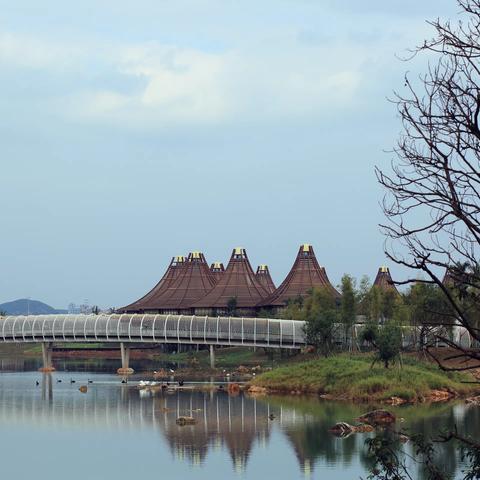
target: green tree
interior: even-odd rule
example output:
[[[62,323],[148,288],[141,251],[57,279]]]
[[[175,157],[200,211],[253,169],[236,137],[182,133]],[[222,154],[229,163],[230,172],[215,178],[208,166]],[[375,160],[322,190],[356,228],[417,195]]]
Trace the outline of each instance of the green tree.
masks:
[[[383,362],[385,368],[389,368],[389,364],[399,358],[402,344],[402,331],[400,326],[393,320],[387,320],[377,331],[375,342],[377,350],[376,355],[377,359]]]
[[[405,297],[405,303],[408,309],[410,323],[414,329],[416,339],[418,344],[422,350],[426,351],[431,344],[435,341],[435,337],[441,332],[442,336],[451,336],[451,328],[455,320],[455,316],[451,307],[447,301],[440,288],[436,285],[417,282],[411,286]]]
[[[375,347],[376,345],[376,341],[379,327],[377,322],[369,318],[360,332],[359,338],[362,343],[365,342],[369,344],[370,346]]]
[[[369,309],[368,316],[372,321],[377,322],[381,321],[382,313],[382,293],[381,289],[377,286],[373,286],[370,291],[368,296],[369,302]]]
[[[285,319],[304,320],[304,298],[300,295],[296,297],[288,300],[286,307],[281,314],[281,317]]]
[[[368,276],[364,275],[359,282],[359,286],[356,292],[356,301],[358,308],[358,314],[368,317],[370,312],[370,302],[369,295],[372,287]]]
[[[356,307],[357,307],[355,291],[355,286],[353,278],[349,274],[344,274],[341,281],[341,290],[342,296],[340,306],[340,320],[344,326],[345,342],[351,349],[352,346],[352,329],[354,325],[356,317]]]
[[[235,297],[230,297],[227,303],[227,314],[230,316],[235,316],[237,307],[237,298]]]
[[[339,317],[335,299],[327,289],[321,288],[314,288],[311,294],[305,301],[303,309],[303,315],[305,322],[305,332],[307,343],[314,346],[325,356],[329,355],[333,347],[333,341],[335,330],[335,325],[338,321]]]
[[[394,315],[398,300],[398,295],[396,291],[392,289],[387,289],[381,292],[381,308],[380,306],[381,315],[384,320],[388,319],[392,319]]]

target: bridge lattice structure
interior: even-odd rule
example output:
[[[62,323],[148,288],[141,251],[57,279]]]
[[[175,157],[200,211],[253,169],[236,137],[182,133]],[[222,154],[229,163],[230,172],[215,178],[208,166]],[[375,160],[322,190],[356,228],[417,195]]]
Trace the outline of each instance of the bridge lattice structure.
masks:
[[[288,349],[297,349],[305,346],[304,322],[293,320],[237,317],[154,314],[118,314],[78,315],[61,314],[57,315],[0,316],[0,342],[13,343],[86,343],[90,342],[147,343],[202,344],[209,345],[266,347]]]

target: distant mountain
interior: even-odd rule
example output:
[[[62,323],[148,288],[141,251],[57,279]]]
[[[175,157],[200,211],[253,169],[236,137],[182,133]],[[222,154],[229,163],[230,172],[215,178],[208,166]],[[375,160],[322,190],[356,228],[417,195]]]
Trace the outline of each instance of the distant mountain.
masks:
[[[24,315],[31,314],[29,315],[50,314],[60,314],[67,313],[67,310],[59,310],[52,307],[42,302],[35,300],[21,299],[17,300],[0,304],[0,312],[4,312],[9,315]]]

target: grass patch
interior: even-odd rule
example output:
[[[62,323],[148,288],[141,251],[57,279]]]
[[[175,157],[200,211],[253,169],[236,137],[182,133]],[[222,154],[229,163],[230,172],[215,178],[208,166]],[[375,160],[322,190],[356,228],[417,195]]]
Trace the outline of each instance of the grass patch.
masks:
[[[458,373],[445,373],[433,365],[419,360],[407,359],[401,369],[397,367],[386,369],[379,365],[371,368],[372,358],[367,356],[338,355],[302,363],[279,367],[256,378],[252,383],[279,392],[299,391],[305,393],[329,394],[334,397],[357,401],[385,400],[393,396],[402,398],[408,401],[417,401],[429,396],[432,390],[448,390],[462,396],[478,391],[478,386],[467,384],[462,382],[471,378],[467,375]]]

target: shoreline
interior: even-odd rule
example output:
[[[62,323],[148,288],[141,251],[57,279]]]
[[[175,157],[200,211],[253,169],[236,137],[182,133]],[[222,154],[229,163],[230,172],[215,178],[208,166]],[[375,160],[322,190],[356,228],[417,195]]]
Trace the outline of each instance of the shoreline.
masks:
[[[250,383],[249,392],[255,395],[286,395],[291,396],[308,395],[327,400],[360,403],[374,403],[393,406],[407,404],[447,402],[454,400],[464,400],[474,397],[480,393],[480,385],[468,383],[469,375],[458,373],[445,373],[431,364],[413,359],[404,360],[403,367],[386,369],[380,366],[372,367],[371,357],[357,355],[338,355],[278,368],[258,376]]]

